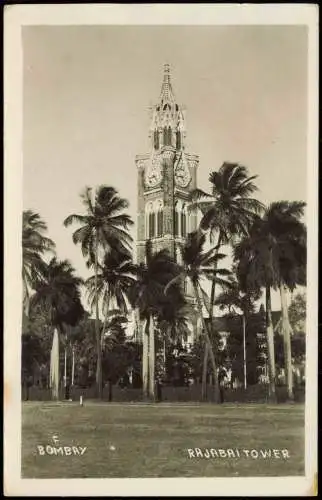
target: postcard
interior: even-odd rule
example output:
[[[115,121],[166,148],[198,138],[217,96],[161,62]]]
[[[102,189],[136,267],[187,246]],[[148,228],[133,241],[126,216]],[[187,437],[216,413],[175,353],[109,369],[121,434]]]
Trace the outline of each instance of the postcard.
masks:
[[[318,6],[300,4],[153,4],[7,5],[4,16],[5,204],[4,312],[4,480],[6,496],[274,496],[317,496],[317,441],[318,69]]]

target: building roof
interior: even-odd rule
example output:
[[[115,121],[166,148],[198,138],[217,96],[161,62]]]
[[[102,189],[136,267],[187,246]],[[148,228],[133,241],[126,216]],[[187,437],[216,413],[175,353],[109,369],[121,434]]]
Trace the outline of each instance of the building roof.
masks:
[[[236,322],[240,322],[240,315],[234,314],[236,315],[229,315],[218,317],[213,318],[214,329],[219,332],[225,332],[229,331],[232,326],[236,326]],[[281,315],[281,311],[272,311],[272,315],[273,327],[275,329],[280,319]],[[259,326],[261,323],[261,312],[256,313],[251,316],[253,320],[258,322]],[[258,333],[265,333],[265,330],[261,331],[261,329],[259,329]],[[209,318],[205,318],[206,323],[209,323]]]

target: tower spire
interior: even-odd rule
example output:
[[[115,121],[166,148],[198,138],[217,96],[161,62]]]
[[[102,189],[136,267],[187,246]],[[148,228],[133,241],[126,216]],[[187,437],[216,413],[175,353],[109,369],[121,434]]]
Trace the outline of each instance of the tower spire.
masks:
[[[161,90],[160,99],[161,103],[165,103],[167,102],[174,103],[175,99],[171,83],[170,74],[170,67],[168,63],[167,63],[165,64],[164,65],[164,69],[163,80]]]

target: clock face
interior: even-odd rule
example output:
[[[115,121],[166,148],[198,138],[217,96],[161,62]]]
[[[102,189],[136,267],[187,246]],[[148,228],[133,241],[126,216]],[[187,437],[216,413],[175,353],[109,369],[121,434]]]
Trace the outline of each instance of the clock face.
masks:
[[[154,187],[158,185],[161,181],[162,176],[161,173],[161,167],[159,158],[155,156],[151,158],[151,163],[147,167],[145,173],[145,183],[147,187]]]
[[[187,162],[183,156],[182,155],[175,169],[175,178],[176,184],[180,187],[187,187],[191,179],[191,177],[188,166]]]

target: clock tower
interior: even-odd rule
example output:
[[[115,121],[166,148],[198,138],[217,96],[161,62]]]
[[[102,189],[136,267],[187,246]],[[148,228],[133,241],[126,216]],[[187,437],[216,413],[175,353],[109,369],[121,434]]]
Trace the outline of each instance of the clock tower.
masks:
[[[145,244],[147,240],[151,240],[154,252],[166,247],[175,259],[180,259],[178,244],[184,242],[186,234],[197,229],[197,214],[188,213],[187,209],[189,192],[197,187],[197,171],[199,160],[199,156],[187,152],[185,148],[186,131],[185,122],[185,111],[177,102],[172,88],[169,65],[165,64],[163,79],[159,100],[152,108],[150,128],[149,132],[150,150],[145,154],[137,155],[135,160],[138,174],[137,256],[137,263],[145,260]]]

